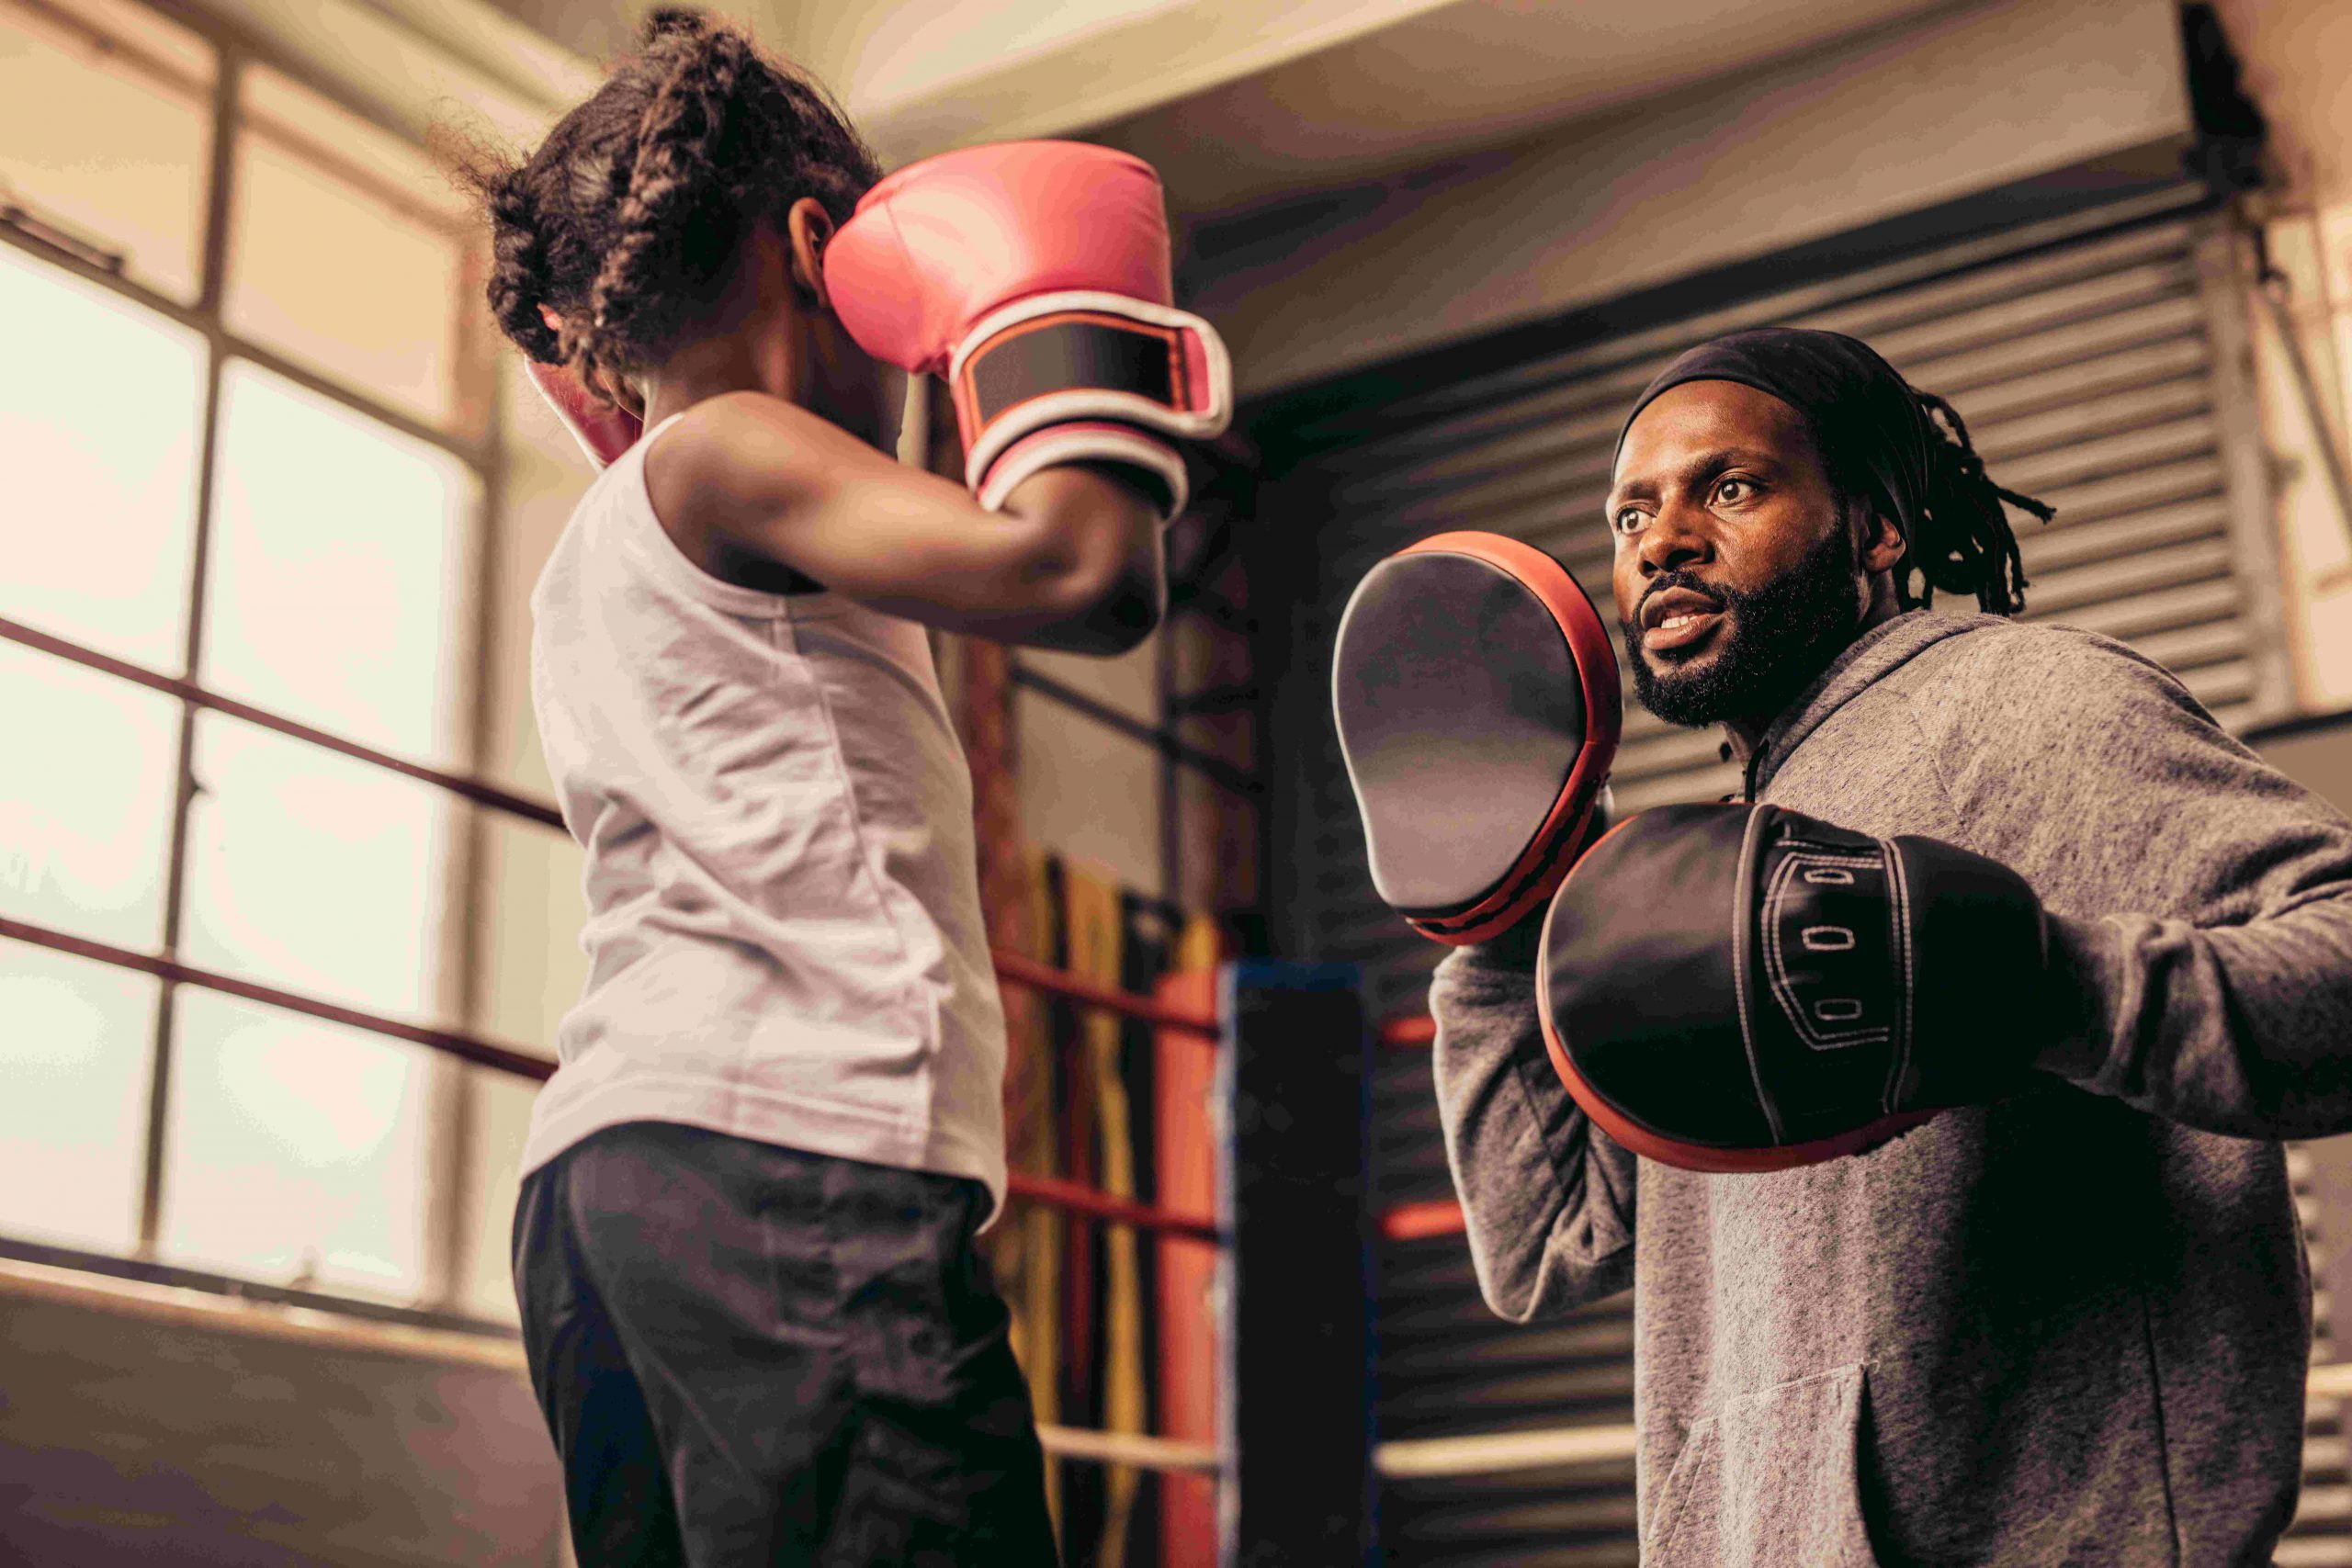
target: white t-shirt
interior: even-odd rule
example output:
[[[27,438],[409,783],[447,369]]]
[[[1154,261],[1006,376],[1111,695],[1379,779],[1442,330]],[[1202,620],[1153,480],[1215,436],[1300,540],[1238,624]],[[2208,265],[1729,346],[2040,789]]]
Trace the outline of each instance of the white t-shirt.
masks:
[[[688,561],[660,525],[644,485],[644,456],[673,423],[665,420],[606,470],[584,495],[534,590],[533,692],[540,732],[566,823],[586,852],[588,982],[558,1030],[559,1069],[537,1100],[522,1166],[527,1172],[602,1127],[644,1120],[680,1122],[798,1149],[981,1179],[1000,1203],[1004,1187],[1002,1015],[979,910],[969,773],[944,705],[923,628],[828,593],[782,596],[725,583]]]

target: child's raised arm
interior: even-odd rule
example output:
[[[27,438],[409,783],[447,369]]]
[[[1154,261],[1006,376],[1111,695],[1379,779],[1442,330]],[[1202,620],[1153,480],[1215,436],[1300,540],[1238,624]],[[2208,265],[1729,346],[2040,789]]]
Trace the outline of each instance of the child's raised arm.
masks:
[[[689,558],[707,562],[720,541],[781,563],[876,609],[967,635],[1091,653],[1119,653],[1139,642],[1157,625],[1166,595],[1159,502],[1117,468],[1089,463],[1042,468],[1015,484],[998,511],[985,510],[961,485],[895,461],[827,420],[778,398],[741,391],[698,402],[647,455],[647,485],[655,512]]]

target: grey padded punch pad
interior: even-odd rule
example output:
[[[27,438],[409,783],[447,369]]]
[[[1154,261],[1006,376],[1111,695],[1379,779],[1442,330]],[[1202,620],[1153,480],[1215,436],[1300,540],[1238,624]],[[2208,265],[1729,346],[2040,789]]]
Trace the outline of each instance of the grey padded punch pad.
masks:
[[[1470,908],[1505,879],[1557,803],[1586,739],[1587,718],[1575,662],[1558,623],[1525,584],[1497,566],[1466,555],[1422,552],[1392,557],[1368,573],[1342,615],[1335,655],[1334,705],[1343,754],[1363,811],[1375,889],[1385,902],[1409,915],[1441,915]]]

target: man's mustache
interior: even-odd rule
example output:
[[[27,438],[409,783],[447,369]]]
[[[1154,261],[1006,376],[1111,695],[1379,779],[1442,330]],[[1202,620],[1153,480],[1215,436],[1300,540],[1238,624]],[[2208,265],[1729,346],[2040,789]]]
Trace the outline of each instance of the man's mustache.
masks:
[[[1718,612],[1728,608],[1728,600],[1722,591],[1706,583],[1690,572],[1671,570],[1652,579],[1630,617],[1623,619],[1622,625],[1628,637],[1637,637],[1642,625],[1644,610],[1649,599],[1663,592],[1674,589],[1685,589],[1704,598]]]

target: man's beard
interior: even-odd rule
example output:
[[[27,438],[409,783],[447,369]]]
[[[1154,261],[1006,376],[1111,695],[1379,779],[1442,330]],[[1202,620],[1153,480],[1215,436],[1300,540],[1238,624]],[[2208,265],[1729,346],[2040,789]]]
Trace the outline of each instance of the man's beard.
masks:
[[[1638,700],[1668,723],[1695,728],[1736,718],[1779,714],[1851,640],[1860,619],[1856,546],[1851,532],[1842,522],[1797,565],[1758,591],[1747,592],[1703,582],[1693,574],[1671,570],[1653,579],[1645,594],[1680,585],[1715,600],[1728,611],[1726,636],[1695,669],[1678,670],[1672,653],[1657,657],[1642,650],[1639,621],[1624,624]]]

